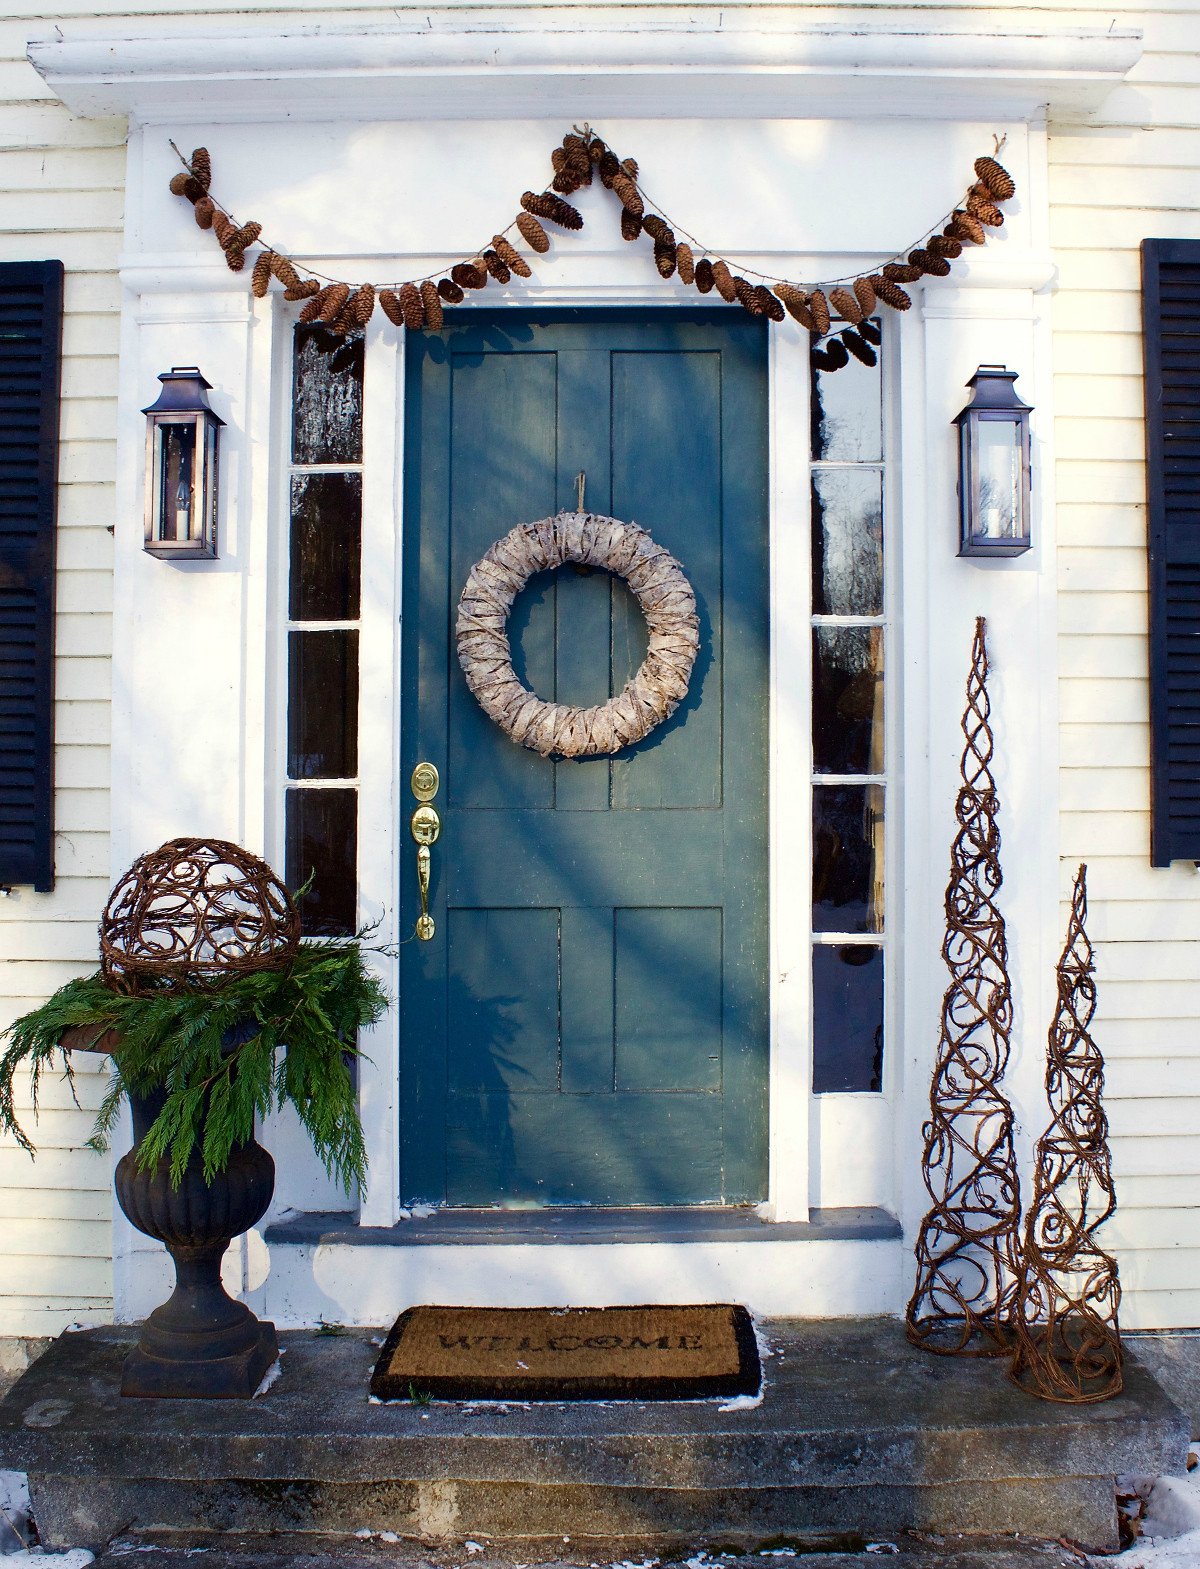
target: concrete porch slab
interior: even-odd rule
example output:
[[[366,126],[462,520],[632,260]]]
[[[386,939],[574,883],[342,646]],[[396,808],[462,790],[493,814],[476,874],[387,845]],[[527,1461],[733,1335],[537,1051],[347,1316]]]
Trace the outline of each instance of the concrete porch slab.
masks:
[[[547,1536],[727,1539],[748,1544],[777,1533],[967,1531],[1073,1538],[1095,1548],[1117,1544],[1113,1476],[1184,1471],[1188,1434],[1185,1418],[1132,1357],[1124,1395],[1100,1406],[1068,1408],[1032,1400],[1008,1383],[1001,1366],[986,1361],[934,1358],[908,1345],[897,1320],[761,1322],[767,1386],[760,1406],[726,1411],[714,1402],[509,1405],[370,1404],[366,1385],[378,1349],[369,1331],[283,1333],[282,1376],[263,1397],[250,1402],[122,1400],[117,1393],[121,1362],[137,1331],[117,1327],[64,1335],[0,1403],[0,1466],[29,1472],[37,1518],[47,1545],[98,1544],[120,1531],[352,1533],[365,1529],[442,1542],[477,1536],[509,1541]]]

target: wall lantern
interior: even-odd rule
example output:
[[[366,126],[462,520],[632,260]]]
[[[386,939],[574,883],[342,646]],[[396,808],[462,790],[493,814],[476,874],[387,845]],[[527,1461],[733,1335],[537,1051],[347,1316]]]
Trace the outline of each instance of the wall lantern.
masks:
[[[145,551],[163,559],[181,560],[217,557],[218,433],[225,422],[211,410],[206,395],[211,385],[195,367],[175,367],[159,376],[163,388],[156,402],[143,410],[147,417]]]
[[[1029,417],[1032,409],[1014,391],[1017,374],[997,365],[980,366],[967,384],[973,391],[972,401],[954,418],[959,432],[959,491],[961,538],[958,556],[978,558],[1015,556],[1031,549],[1030,504],[1031,455]]]

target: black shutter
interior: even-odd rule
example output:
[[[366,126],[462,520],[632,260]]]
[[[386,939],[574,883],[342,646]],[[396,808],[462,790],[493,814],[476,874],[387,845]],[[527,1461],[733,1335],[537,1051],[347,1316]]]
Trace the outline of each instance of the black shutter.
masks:
[[[0,884],[31,884],[41,892],[53,887],[53,663],[55,530],[63,274],[61,262],[0,264]]]

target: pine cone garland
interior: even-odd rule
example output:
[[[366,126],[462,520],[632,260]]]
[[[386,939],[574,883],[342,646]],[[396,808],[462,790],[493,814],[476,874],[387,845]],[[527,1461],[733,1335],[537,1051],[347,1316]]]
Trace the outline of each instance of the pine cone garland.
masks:
[[[821,335],[828,333],[831,321],[828,301],[822,291],[818,289],[810,292],[807,301],[807,306],[812,318],[816,332]]]
[[[839,334],[840,339],[852,355],[865,365],[873,367],[878,363],[876,355],[873,349],[860,334],[858,330],[852,328],[845,330]]]
[[[511,278],[511,271],[509,267],[501,258],[496,250],[489,248],[483,254],[482,260],[489,273],[502,285],[509,283]]]
[[[493,238],[493,246],[502,263],[509,267],[513,273],[522,278],[529,278],[533,275],[531,269],[526,261],[504,236],[496,234]]]
[[[633,181],[626,173],[617,173],[612,182],[612,188],[622,203],[625,210],[641,218],[644,212],[644,202]]]
[[[911,307],[912,301],[907,292],[897,283],[886,278],[882,278],[876,285],[877,298],[895,310],[905,311]]]
[[[702,295],[706,295],[713,289],[715,282],[714,271],[711,261],[706,257],[702,257],[695,265],[695,286]]]
[[[464,289],[478,290],[485,287],[488,277],[486,266],[480,261],[463,261],[452,267],[450,276],[455,283]]]
[[[190,162],[191,173],[198,181],[206,193],[211,183],[211,162],[208,150],[204,147],[200,147],[193,150]]]
[[[690,246],[683,242],[679,242],[676,247],[676,263],[680,279],[685,285],[692,286],[695,276],[695,262]]]
[[[920,268],[904,263],[889,263],[882,268],[882,276],[885,280],[895,283],[905,283],[916,282],[922,276]]]
[[[535,216],[525,210],[517,215],[516,224],[522,236],[535,252],[543,254],[550,249],[550,241],[541,224]]]
[[[404,283],[399,292],[399,303],[405,327],[410,331],[420,330],[425,324],[425,312],[420,292],[413,283]]]
[[[267,294],[272,274],[272,252],[264,251],[259,254],[256,260],[251,279],[251,291],[255,298],[262,298]]]
[[[404,318],[397,294],[391,289],[382,289],[379,294],[379,304],[384,313],[393,324],[399,327],[404,326]]]
[[[727,265],[723,260],[719,260],[712,265],[713,282],[722,299],[729,303],[735,302],[737,298],[737,290]]]
[[[296,282],[285,289],[284,296],[285,300],[294,301],[312,298],[320,292],[320,286],[317,280],[312,278],[301,280],[297,278]]]
[[[807,297],[804,292],[792,284],[784,282],[775,286],[775,294],[783,303],[789,315],[809,332],[815,331],[815,322],[808,308]]]
[[[206,196],[200,199],[194,206],[194,214],[197,225],[202,229],[212,229],[217,209],[211,199]]]
[[[665,279],[670,278],[676,270],[676,251],[674,245],[659,241],[655,244],[654,249],[655,263],[660,276]]]
[[[950,263],[943,258],[937,257],[925,249],[918,248],[909,253],[909,260],[912,265],[917,267],[924,273],[933,276],[947,276],[951,270]]]
[[[630,242],[636,241],[642,232],[643,222],[642,218],[622,208],[620,223],[622,237],[625,241]]]
[[[984,156],[976,160],[974,164],[975,173],[996,200],[1008,200],[1015,194],[1015,183],[1009,172],[993,158]]]
[[[419,290],[427,329],[434,331],[440,330],[444,323],[444,318],[441,298],[435,285],[429,279],[420,283]]]
[[[843,319],[852,324],[856,323],[862,319],[864,313],[854,293],[843,287],[837,287],[830,291],[829,300],[831,305],[836,309]]]
[[[864,317],[868,316],[875,307],[874,277],[867,276],[856,279],[851,287]]]
[[[441,278],[437,284],[437,290],[442,300],[450,305],[461,303],[464,297],[464,291],[449,278]]]

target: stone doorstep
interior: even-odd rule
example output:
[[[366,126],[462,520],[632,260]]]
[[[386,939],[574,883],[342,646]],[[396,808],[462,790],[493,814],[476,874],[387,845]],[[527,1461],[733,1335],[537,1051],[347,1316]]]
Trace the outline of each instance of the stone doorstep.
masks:
[[[897,1320],[773,1321],[758,1326],[767,1346],[765,1398],[758,1407],[722,1412],[718,1401],[577,1403],[488,1406],[367,1402],[367,1380],[378,1349],[370,1331],[281,1333],[283,1374],[264,1397],[250,1402],[122,1400],[116,1396],[121,1362],[137,1330],[121,1327],[64,1335],[0,1403],[0,1465],[30,1472],[35,1508],[48,1541],[98,1544],[120,1530],[351,1532],[363,1527],[440,1540],[476,1534],[520,1540],[548,1533],[648,1536],[831,1530],[887,1534],[905,1529],[998,1531],[1069,1537],[1094,1547],[1115,1546],[1114,1475],[1183,1473],[1188,1423],[1131,1356],[1124,1395],[1103,1405],[1071,1408],[1036,1401],[1014,1388],[994,1361],[932,1357],[909,1345]]]

